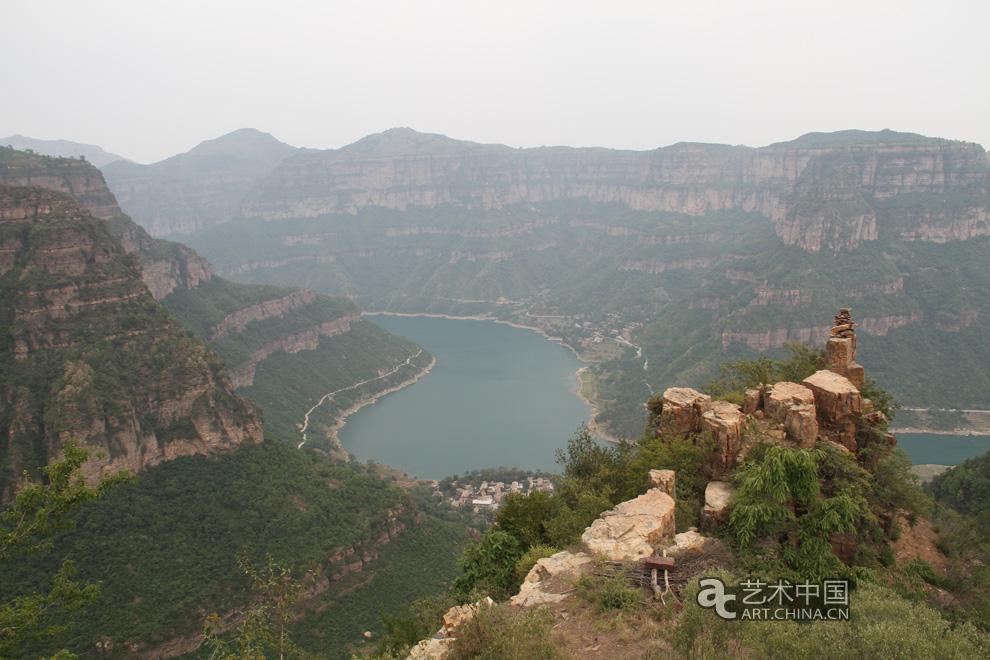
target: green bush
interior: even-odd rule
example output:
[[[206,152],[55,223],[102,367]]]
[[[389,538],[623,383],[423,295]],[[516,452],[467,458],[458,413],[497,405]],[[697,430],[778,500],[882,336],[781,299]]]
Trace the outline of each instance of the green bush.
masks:
[[[643,598],[641,590],[630,585],[624,573],[609,577],[585,573],[579,579],[576,585],[579,595],[585,599],[597,605],[599,612],[603,613],[614,610],[633,610]]]
[[[565,656],[556,647],[551,637],[552,615],[547,609],[511,609],[504,605],[488,605],[483,603],[474,618],[457,629],[457,635],[447,656],[448,660],[564,660]]]

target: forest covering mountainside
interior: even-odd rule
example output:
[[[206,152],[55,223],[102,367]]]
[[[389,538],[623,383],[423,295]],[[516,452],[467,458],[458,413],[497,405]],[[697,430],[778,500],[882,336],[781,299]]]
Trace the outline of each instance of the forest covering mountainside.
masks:
[[[330,392],[341,392],[323,403],[312,416],[309,439],[326,450],[336,450],[333,430],[346,410],[417,376],[433,358],[417,346],[360,319],[360,312],[349,299],[328,297],[292,287],[248,286],[213,277],[213,265],[184,244],[153,238],[121,211],[98,169],[79,159],[47,157],[0,148],[0,181],[16,185],[38,185],[67,193],[96,216],[105,220],[127,250],[140,257],[142,279],[155,299],[164,303],[185,325],[214,347],[226,361],[234,386],[258,401],[267,415],[268,429],[287,439],[301,439],[298,426],[312,407]],[[218,141],[221,145],[238,144],[234,138]],[[209,154],[214,146],[200,150]]]
[[[0,492],[6,505],[23,486],[22,470],[36,476],[72,439],[104,453],[83,466],[90,478],[123,468],[139,473],[138,481],[76,511],[77,528],[59,533],[52,553],[0,563],[0,607],[25,603],[14,596],[48,593],[55,570],[67,556],[75,559],[81,579],[103,582],[105,593],[70,636],[21,651],[30,655],[67,646],[88,656],[164,658],[195,650],[203,641],[203,618],[213,611],[236,622],[236,609],[250,602],[249,585],[236,565],[239,556],[263,566],[269,553],[295,574],[310,570],[317,575],[310,616],[296,626],[312,647],[341,654],[367,630],[381,630],[377,596],[384,592],[404,600],[440,590],[453,578],[456,543],[466,538],[466,525],[437,518],[400,489],[388,483],[397,477],[296,447],[305,413],[328,393],[344,389],[309,417],[309,446],[335,450],[330,431],[343,410],[417,376],[432,358],[418,347],[363,320],[353,302],[291,287],[238,284],[212,277],[212,265],[185,246],[151,237],[119,210],[99,171],[82,160],[47,158],[0,148]],[[234,390],[237,385],[271,410],[265,429],[285,435],[263,439],[261,410]],[[3,510],[0,533],[6,549],[8,510]],[[158,297],[174,306],[172,316]],[[377,592],[365,587],[374,578]]]
[[[816,134],[758,149],[684,143],[648,152],[563,148],[513,149],[394,129],[337,150],[300,153],[285,160],[243,197],[241,215],[188,239],[226,277],[245,282],[305,286],[322,293],[349,296],[370,311],[489,316],[539,327],[600,362],[592,371],[601,421],[616,435],[635,436],[643,424],[642,399],[674,382],[701,387],[723,362],[778,348],[788,341],[821,341],[832,308],[855,307],[872,372],[885,379],[905,406],[990,409],[988,375],[978,366],[990,360],[990,217],[990,163],[980,145],[888,131]]]

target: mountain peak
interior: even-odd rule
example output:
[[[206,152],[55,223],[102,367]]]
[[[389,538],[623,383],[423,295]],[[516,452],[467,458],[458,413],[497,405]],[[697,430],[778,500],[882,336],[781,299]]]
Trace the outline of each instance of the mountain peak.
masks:
[[[486,145],[470,141],[458,140],[439,134],[422,133],[407,127],[396,127],[385,131],[367,136],[338,150],[338,155],[356,157],[383,157],[407,155],[418,155],[464,153],[474,151],[512,150],[504,145]]]
[[[210,156],[218,154],[248,156],[267,154],[278,154],[283,158],[298,149],[278,140],[272,135],[253,128],[242,128],[214,139],[208,140],[202,142],[185,153],[172,157],[177,158],[193,156]]]

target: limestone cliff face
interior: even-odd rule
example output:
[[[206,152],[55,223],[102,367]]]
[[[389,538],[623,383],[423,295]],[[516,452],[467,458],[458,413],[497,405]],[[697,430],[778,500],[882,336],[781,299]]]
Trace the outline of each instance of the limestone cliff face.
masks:
[[[34,185],[66,193],[92,214],[107,221],[111,230],[119,236],[126,251],[138,253],[142,264],[142,277],[155,299],[160,300],[179,287],[194,288],[200,281],[209,280],[212,275],[212,267],[209,262],[184,245],[153,238],[121,211],[100,170],[84,161],[66,158],[48,158],[0,147],[0,183],[21,186]]]
[[[516,203],[585,197],[593,202],[618,202],[636,210],[667,211],[698,215],[732,208],[760,213],[770,219],[783,242],[811,251],[852,249],[879,236],[878,211],[889,200],[907,194],[973,195],[975,199],[961,210],[951,205],[928,205],[898,231],[902,237],[920,240],[952,240],[990,233],[986,196],[990,190],[990,173],[982,147],[972,144],[919,138],[906,144],[890,131],[871,135],[864,145],[851,141],[822,145],[807,139],[757,149],[716,145],[682,144],[647,152],[557,148],[515,150],[500,146],[465,143],[433,152],[425,148],[433,138],[400,128],[380,134],[377,150],[345,149],[298,155],[288,159],[247,195],[241,209],[244,215],[274,219],[355,212],[370,205],[394,209],[448,205],[491,209]]]
[[[148,293],[135,254],[126,252],[104,223],[66,195],[49,189],[0,185],[0,317],[4,320],[0,346],[0,429],[9,458],[0,469],[0,501],[11,497],[21,470],[33,470],[57,455],[69,437],[106,454],[90,460],[85,469],[90,478],[123,468],[138,470],[181,455],[223,453],[245,442],[262,440],[261,421],[253,405],[237,397],[221,360],[203,343],[190,337]]]
[[[277,299],[260,302],[227,315],[220,323],[210,329],[208,336],[209,340],[224,339],[232,332],[241,332],[251,321],[258,321],[274,317],[282,317],[290,310],[312,303],[316,300],[316,294],[310,289],[303,289]]]
[[[282,352],[291,354],[306,350],[315,350],[319,345],[320,337],[332,337],[348,332],[352,323],[360,321],[361,317],[360,311],[356,311],[329,321],[325,322],[294,334],[273,338],[260,347],[252,351],[248,360],[230,367],[230,373],[233,384],[237,388],[250,386],[253,382],[257,365],[265,359],[277,352]]]

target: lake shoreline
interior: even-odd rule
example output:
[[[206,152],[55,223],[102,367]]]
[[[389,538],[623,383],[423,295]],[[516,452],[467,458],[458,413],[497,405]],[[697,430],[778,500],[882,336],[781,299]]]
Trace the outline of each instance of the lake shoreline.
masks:
[[[971,429],[939,430],[909,427],[902,428],[890,428],[889,432],[894,435],[903,434],[923,434],[953,436],[990,436],[990,431],[977,430]]]
[[[361,398],[348,408],[340,412],[339,416],[330,427],[326,427],[326,436],[333,448],[345,458],[348,456],[348,452],[343,448],[338,435],[339,431],[346,425],[347,418],[366,406],[373,404],[383,397],[412,385],[429,373],[436,364],[436,358],[431,356],[431,361],[414,375],[408,379],[382,391]]]
[[[524,325],[514,322],[501,320],[494,317],[478,315],[464,316],[454,316],[442,314],[422,313],[403,313],[379,311],[374,312],[364,311],[361,316],[370,315],[383,315],[403,317],[422,317],[441,318],[453,320],[462,320],[489,321],[517,328],[529,330],[533,331],[541,335],[548,340],[558,343],[571,351],[580,362],[586,362],[580,356],[574,348],[564,343],[562,337],[555,337],[550,335],[545,331],[537,327]]]
[[[492,317],[478,316],[454,316],[441,314],[419,313],[372,312],[363,312],[361,316],[368,315],[372,316],[377,314],[404,317],[426,317],[456,320],[490,321],[517,328],[534,331],[541,335],[548,340],[560,344],[569,350],[580,362],[585,362],[571,346],[564,344],[561,338],[551,336],[539,328],[501,320]],[[596,405],[582,394],[582,387],[583,383],[581,375],[591,363],[586,363],[574,373],[578,381],[577,388],[572,392],[591,409],[591,414],[587,423],[588,429],[595,435],[604,441],[617,444],[623,441],[606,432],[596,421],[598,410]]]

